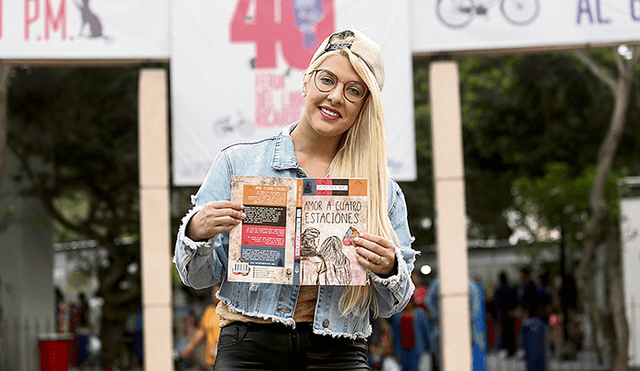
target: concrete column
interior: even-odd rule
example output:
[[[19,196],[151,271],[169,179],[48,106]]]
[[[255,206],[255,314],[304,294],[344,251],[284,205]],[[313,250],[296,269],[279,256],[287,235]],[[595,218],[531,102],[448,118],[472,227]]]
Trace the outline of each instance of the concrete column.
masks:
[[[0,203],[3,209],[0,213],[4,219],[0,224],[0,304],[2,308],[0,321],[3,321],[0,360],[0,370],[25,371],[40,369],[40,360],[38,342],[40,335],[55,333],[56,329],[55,318],[55,304],[53,286],[53,257],[52,240],[53,230],[51,220],[43,205],[37,198],[24,196],[19,193],[28,185],[25,180],[19,183],[14,181],[13,177],[22,171],[18,160],[11,151],[7,151],[5,176],[0,193]]]
[[[430,64],[430,94],[432,125],[432,134],[437,226],[438,259],[440,280],[439,298],[442,356],[443,371],[461,371],[470,370],[472,365],[468,292],[468,275],[467,254],[465,188],[462,141],[461,112],[458,69],[457,63],[453,61],[438,61]]]
[[[168,116],[167,73],[165,69],[141,69],[139,84],[139,138],[141,237],[141,260],[144,353],[144,367],[146,371],[158,371],[173,370],[172,351],[173,336],[172,329],[171,285],[171,251],[168,140]]]

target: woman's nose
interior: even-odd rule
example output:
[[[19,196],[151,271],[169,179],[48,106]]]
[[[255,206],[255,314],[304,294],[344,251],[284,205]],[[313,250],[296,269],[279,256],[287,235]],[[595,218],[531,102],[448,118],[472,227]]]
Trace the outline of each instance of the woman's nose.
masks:
[[[343,86],[341,82],[338,82],[334,88],[328,93],[328,99],[335,104],[340,104],[343,102],[344,96]]]

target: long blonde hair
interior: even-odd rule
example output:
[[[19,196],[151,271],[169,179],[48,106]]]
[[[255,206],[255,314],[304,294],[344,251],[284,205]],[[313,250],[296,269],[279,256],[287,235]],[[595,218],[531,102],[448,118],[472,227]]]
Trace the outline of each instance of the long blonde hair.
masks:
[[[387,166],[386,135],[386,126],[379,86],[373,74],[362,59],[346,48],[325,53],[312,62],[307,71],[304,78],[305,83],[309,83],[311,76],[311,72],[323,63],[325,59],[332,55],[340,55],[349,58],[351,64],[370,90],[369,94],[355,122],[344,134],[340,146],[331,163],[327,173],[327,177],[353,177],[366,178],[368,185],[368,212],[367,225],[368,233],[390,239],[397,245],[396,236],[388,216],[388,183],[389,175]],[[376,316],[378,312],[378,303],[372,283],[366,286],[350,286],[344,291],[340,301],[340,308],[343,315],[353,313],[362,317],[366,316],[370,307]]]

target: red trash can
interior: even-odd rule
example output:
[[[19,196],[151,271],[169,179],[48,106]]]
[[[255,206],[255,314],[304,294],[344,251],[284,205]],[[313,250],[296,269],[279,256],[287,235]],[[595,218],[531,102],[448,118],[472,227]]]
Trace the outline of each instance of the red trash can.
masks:
[[[41,371],[68,371],[70,359],[70,344],[73,337],[71,334],[57,333],[53,333],[51,334],[41,334],[38,339],[40,354]]]

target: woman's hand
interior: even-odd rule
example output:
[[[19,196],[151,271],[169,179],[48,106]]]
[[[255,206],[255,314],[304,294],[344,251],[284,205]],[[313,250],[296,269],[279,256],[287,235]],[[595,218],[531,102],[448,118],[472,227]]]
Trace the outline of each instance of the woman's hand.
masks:
[[[380,276],[388,276],[394,273],[396,261],[395,250],[396,248],[393,242],[382,237],[372,235],[367,233],[363,233],[358,237],[354,238],[353,241],[356,245],[357,257],[358,262],[364,267],[369,269]]]
[[[228,232],[241,222],[246,216],[242,211],[245,207],[240,203],[225,201],[210,201],[200,211],[193,216],[188,225],[186,231],[186,236],[195,241],[199,241],[206,240],[220,233]]]

